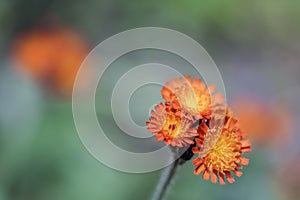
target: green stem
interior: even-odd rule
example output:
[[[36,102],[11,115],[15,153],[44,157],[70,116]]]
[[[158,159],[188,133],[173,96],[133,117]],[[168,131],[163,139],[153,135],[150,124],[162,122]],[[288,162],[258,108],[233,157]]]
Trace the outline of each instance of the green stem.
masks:
[[[170,189],[174,180],[176,173],[178,170],[180,165],[184,163],[183,162],[180,158],[177,158],[172,164],[165,168],[156,187],[152,200],[164,200],[167,196],[168,192]]]

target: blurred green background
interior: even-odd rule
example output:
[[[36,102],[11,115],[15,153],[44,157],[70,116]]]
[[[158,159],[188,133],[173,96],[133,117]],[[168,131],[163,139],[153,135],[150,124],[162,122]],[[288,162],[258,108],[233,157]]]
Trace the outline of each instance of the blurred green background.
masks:
[[[289,0],[283,1],[263,0],[241,1],[236,0],[224,1],[199,1],[195,0],[177,1],[146,1],[130,0],[124,1],[108,0],[98,1],[18,0],[0,0],[0,188],[0,200],[4,200],[101,199],[150,199],[161,171],[142,174],[127,174],[110,169],[93,158],[81,143],[76,131],[72,116],[70,85],[81,61],[77,61],[78,56],[84,58],[88,51],[106,38],[125,30],[138,27],[155,26],[173,29],[188,35],[203,45],[216,63],[223,77],[226,88],[228,102],[244,121],[244,125],[253,139],[253,152],[248,155],[251,164],[243,170],[244,175],[231,185],[222,186],[213,184],[193,175],[193,167],[191,162],[184,165],[177,177],[168,199],[204,199],[221,200],[238,199],[249,200],[300,199],[300,139],[297,129],[300,116],[299,98],[300,74],[300,11],[300,1]],[[108,109],[101,102],[101,97],[96,106],[99,111]],[[51,52],[52,45],[62,46],[62,51]],[[34,34],[27,39],[28,33],[42,30],[42,34]],[[128,59],[128,66],[139,61]],[[108,95],[104,89],[103,93],[98,92],[97,96]],[[72,33],[76,35],[69,45],[67,38],[73,38]],[[52,37],[56,30],[62,30],[59,34]],[[110,116],[110,112],[98,117]],[[156,88],[157,95],[160,89]]]

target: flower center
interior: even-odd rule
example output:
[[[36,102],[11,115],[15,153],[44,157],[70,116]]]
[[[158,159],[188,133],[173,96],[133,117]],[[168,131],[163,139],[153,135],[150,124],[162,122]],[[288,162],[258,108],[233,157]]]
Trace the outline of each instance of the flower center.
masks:
[[[172,114],[168,114],[163,128],[163,132],[164,130],[170,138],[175,138],[177,136],[180,131],[179,132],[180,127],[180,123],[181,123],[180,117],[176,116]]]
[[[214,169],[221,171],[233,170],[232,169],[236,167],[235,161],[237,161],[237,157],[241,154],[238,150],[242,147],[240,147],[240,143],[238,143],[238,138],[233,134],[235,133],[230,132],[227,130],[222,130],[224,131],[218,138],[208,137],[208,139],[205,139],[203,149],[204,149],[203,154],[205,158],[205,161],[208,165],[212,165]]]
[[[196,112],[200,111],[199,110],[197,100],[198,99],[197,94],[196,94],[194,89],[190,85],[186,84],[182,86],[182,88],[177,89],[175,92],[175,94],[179,101],[182,107],[186,108],[191,111]]]
[[[186,84],[181,87],[182,88],[177,88],[177,90],[175,90],[175,95],[179,101],[182,107],[185,108],[194,114],[196,113],[200,113],[207,110],[211,102],[211,98],[209,94],[204,93],[204,91],[198,89],[191,86],[187,84]]]

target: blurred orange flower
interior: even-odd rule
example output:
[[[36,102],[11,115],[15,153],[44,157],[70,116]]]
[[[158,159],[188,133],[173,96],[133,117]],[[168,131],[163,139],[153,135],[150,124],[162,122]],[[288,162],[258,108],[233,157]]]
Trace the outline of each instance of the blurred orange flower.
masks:
[[[61,26],[48,26],[46,27],[38,27],[20,36],[15,42],[12,49],[12,57],[14,62],[16,62],[19,70],[29,75],[48,89],[50,89],[57,93],[64,95],[70,95],[72,91],[74,80],[78,69],[81,63],[88,54],[88,46],[85,40],[78,34],[72,30]]]
[[[293,126],[293,122],[292,115],[284,104],[280,103],[272,104],[268,104],[254,98],[248,97],[240,98],[233,101],[232,108],[238,118],[242,128],[247,132],[250,138],[254,143],[259,144],[283,144],[287,142],[291,135]]]
[[[249,159],[242,157],[243,153],[251,151],[250,144],[249,140],[246,139],[246,134],[242,131],[237,123],[236,119],[232,117],[231,113],[228,112],[224,123],[221,121],[213,118],[210,123],[210,129],[205,123],[201,123],[198,129],[199,137],[195,139],[197,146],[193,148],[193,152],[200,155],[192,161],[196,168],[193,172],[197,175],[203,172],[202,178],[207,180],[211,179],[212,182],[215,183],[219,180],[220,184],[225,184],[225,175],[228,182],[233,184],[234,178],[231,173],[232,172],[237,176],[241,176],[242,174],[241,170],[243,165],[248,165]]]

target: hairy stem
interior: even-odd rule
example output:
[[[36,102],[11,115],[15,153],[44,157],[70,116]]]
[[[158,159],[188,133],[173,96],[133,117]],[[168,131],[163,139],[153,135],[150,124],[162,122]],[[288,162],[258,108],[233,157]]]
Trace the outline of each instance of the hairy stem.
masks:
[[[179,168],[180,165],[184,163],[183,162],[181,158],[177,158],[172,164],[165,168],[156,187],[152,200],[165,200],[168,192],[174,180],[176,173]]]

